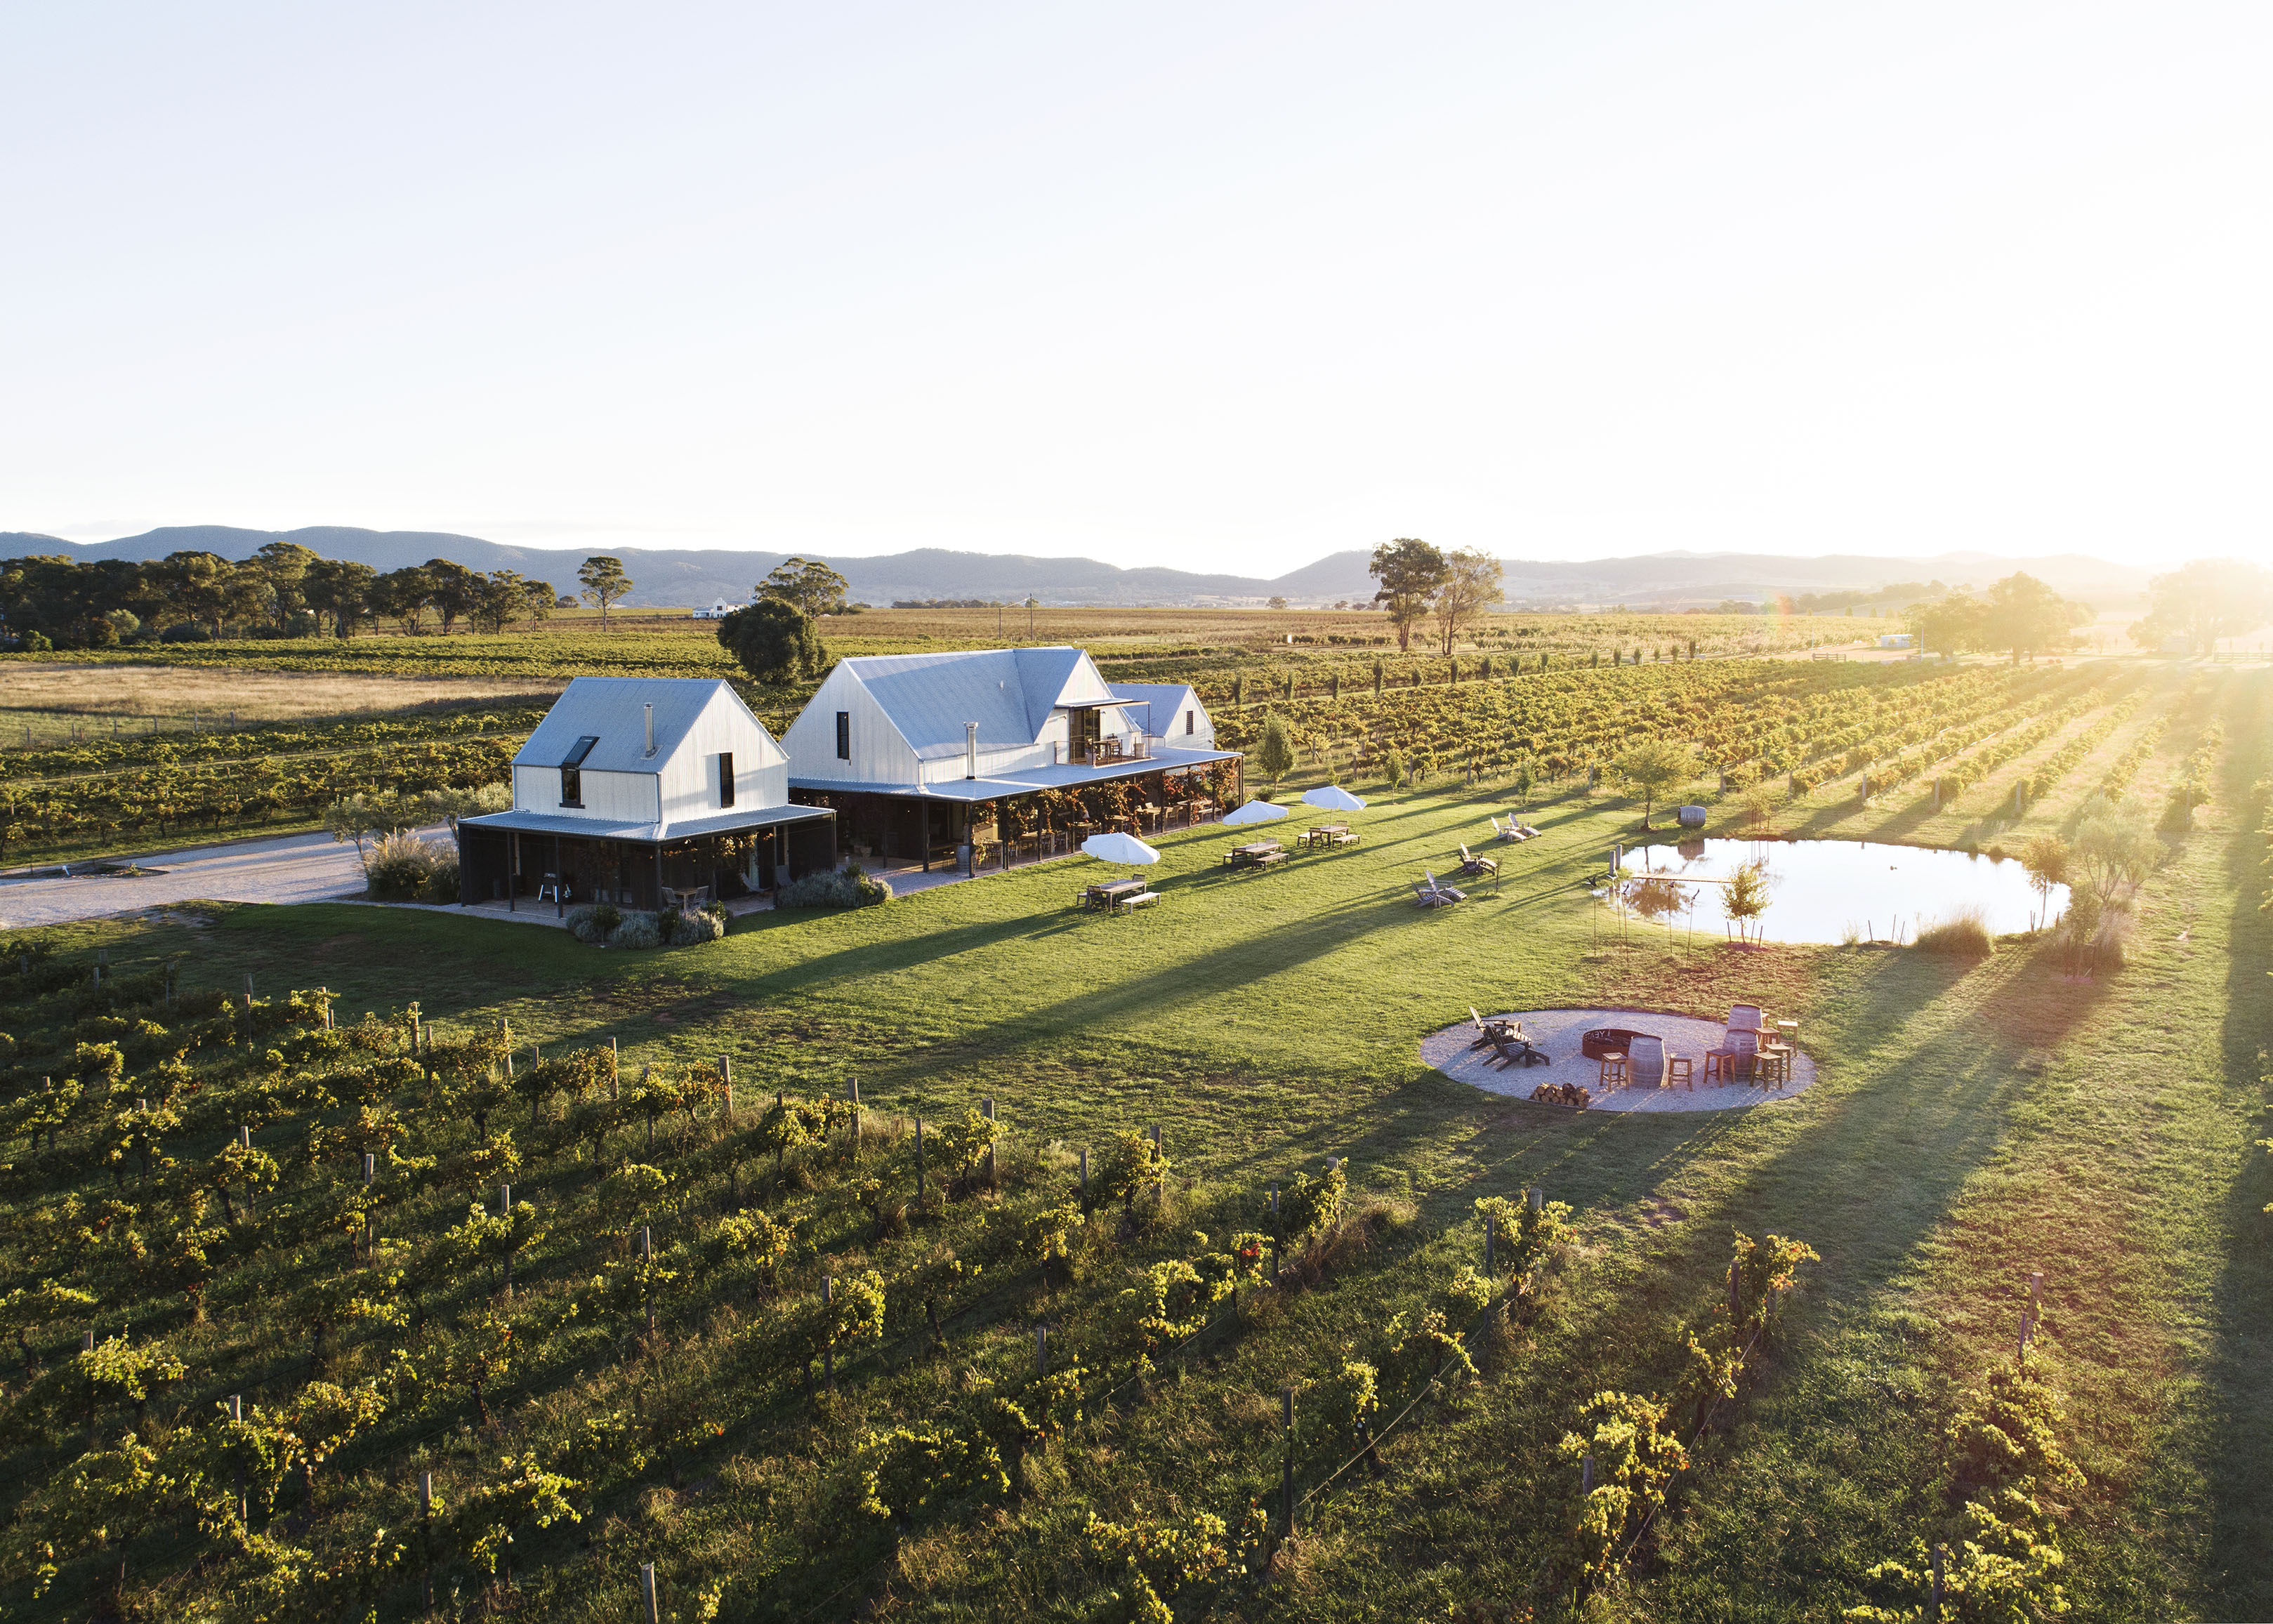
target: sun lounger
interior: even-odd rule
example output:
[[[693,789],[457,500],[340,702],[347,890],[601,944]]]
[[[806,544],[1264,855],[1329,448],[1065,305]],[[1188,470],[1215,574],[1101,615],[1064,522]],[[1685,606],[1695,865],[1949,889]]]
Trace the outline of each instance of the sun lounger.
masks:
[[[1459,848],[1462,861],[1462,869],[1464,872],[1474,874],[1496,874],[1498,864],[1495,859],[1477,857],[1472,854],[1463,842]]]
[[[1431,872],[1423,870],[1427,877],[1425,885],[1415,885],[1416,900],[1421,905],[1431,907],[1447,906],[1467,900],[1464,893],[1455,888],[1439,884]]]

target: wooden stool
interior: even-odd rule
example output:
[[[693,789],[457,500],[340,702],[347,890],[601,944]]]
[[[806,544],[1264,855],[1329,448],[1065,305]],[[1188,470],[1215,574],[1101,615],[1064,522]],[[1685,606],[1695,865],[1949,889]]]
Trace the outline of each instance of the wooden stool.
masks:
[[[1600,1057],[1599,1081],[1605,1089],[1614,1089],[1628,1081],[1628,1056],[1623,1051],[1609,1051]]]
[[[1789,1085],[1792,1074],[1791,1068],[1794,1051],[1787,1047],[1763,1048],[1757,1057],[1756,1068],[1761,1086],[1766,1087],[1771,1075],[1774,1078],[1776,1087],[1780,1089]]]
[[[1693,1092],[1693,1061],[1688,1057],[1669,1053],[1666,1058],[1664,1074],[1661,1081],[1661,1087],[1670,1088],[1678,1081],[1679,1084]]]

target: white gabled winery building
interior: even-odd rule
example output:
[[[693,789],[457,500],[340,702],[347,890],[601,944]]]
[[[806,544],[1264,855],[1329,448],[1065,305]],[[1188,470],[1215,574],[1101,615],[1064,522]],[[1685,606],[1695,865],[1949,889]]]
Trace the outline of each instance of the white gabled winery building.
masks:
[[[460,821],[461,901],[469,903],[535,896],[551,876],[559,876],[569,899],[653,909],[671,900],[665,892],[705,889],[713,899],[738,895],[836,863],[833,813],[789,800],[787,754],[729,685],[705,679],[579,677],[574,680],[514,759],[512,811]]]
[[[1183,685],[1108,685],[1084,650],[1048,647],[848,658],[839,662],[784,736],[791,798],[837,812],[842,841],[895,862],[950,860],[964,842],[1125,820],[1119,806],[1186,807],[1197,792],[1236,801],[1240,754],[1216,749],[1212,722],[1192,689]]]

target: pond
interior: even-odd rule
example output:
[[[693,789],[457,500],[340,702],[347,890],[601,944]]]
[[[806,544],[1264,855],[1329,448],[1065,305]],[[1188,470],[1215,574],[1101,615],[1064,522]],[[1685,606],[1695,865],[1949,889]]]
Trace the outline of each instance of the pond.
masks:
[[[1802,943],[1838,943],[1850,939],[1908,940],[1922,927],[1965,908],[1978,906],[1992,933],[2007,934],[2029,930],[2045,909],[2020,861],[1953,850],[1845,841],[1757,842],[1732,839],[1690,839],[1628,849],[1625,868],[1636,879],[1662,875],[1671,885],[1625,889],[1644,908],[1678,904],[1660,921],[1676,931],[1723,934],[1722,884],[1739,865],[1758,857],[1767,865],[1769,903],[1761,921],[1767,939]],[[2056,918],[2067,902],[2067,887],[2054,887],[2049,896],[2049,913]]]

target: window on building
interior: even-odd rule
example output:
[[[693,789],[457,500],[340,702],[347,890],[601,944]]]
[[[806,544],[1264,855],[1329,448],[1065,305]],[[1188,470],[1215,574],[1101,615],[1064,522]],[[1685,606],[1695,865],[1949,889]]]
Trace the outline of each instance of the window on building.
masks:
[[[1196,734],[1196,710],[1188,709],[1185,715],[1187,735]]]
[[[596,736],[585,736],[579,738],[560,766],[560,805],[581,809],[583,804],[581,797],[581,766],[598,741]]]
[[[718,759],[719,785],[719,804],[721,807],[732,807],[735,803],[734,760],[732,752],[721,752]]]
[[[851,757],[850,732],[850,712],[840,711],[836,714],[836,752],[838,759],[849,761]]]

